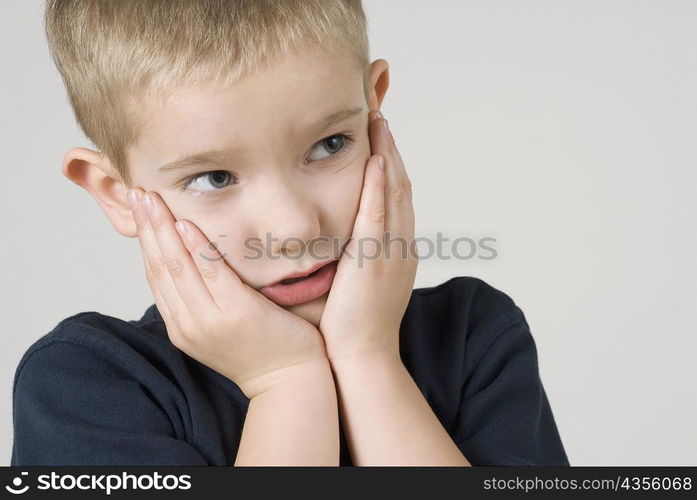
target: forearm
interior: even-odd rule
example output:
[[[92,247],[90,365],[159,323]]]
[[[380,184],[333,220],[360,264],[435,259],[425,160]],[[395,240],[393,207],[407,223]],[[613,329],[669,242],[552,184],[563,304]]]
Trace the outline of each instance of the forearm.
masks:
[[[251,399],[243,428],[242,436],[234,465],[339,465],[339,429],[337,399],[333,378],[328,360],[322,360],[289,376],[283,383]]]
[[[332,368],[336,382],[339,407],[353,463],[359,465],[470,465],[439,421],[399,357],[388,357],[381,355],[357,356],[350,359],[332,360]]]

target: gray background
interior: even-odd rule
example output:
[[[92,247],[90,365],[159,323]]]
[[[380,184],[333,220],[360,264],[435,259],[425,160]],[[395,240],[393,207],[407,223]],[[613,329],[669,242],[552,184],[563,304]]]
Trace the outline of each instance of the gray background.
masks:
[[[383,106],[413,183],[418,237],[495,237],[498,256],[495,260],[421,260],[416,286],[432,286],[459,274],[477,276],[510,295],[525,312],[538,348],[541,375],[571,462],[575,465],[697,465],[697,389],[695,303],[697,296],[696,180],[697,1],[446,1],[364,0],[370,24],[371,57],[389,60],[391,84]],[[77,129],[60,78],[49,58],[42,26],[43,1],[0,0],[1,107],[0,132],[3,156],[2,217],[2,391],[0,398],[0,456],[9,465],[12,444],[11,393],[15,368],[25,349],[62,319],[77,312],[93,310],[125,319],[137,319],[154,300],[146,283],[137,241],[119,236],[88,193],[61,176],[62,155],[72,146],[93,147]]]

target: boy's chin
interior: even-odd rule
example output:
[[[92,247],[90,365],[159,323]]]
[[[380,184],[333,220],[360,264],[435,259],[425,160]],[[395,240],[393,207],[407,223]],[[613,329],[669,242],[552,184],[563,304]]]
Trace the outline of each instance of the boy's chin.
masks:
[[[321,317],[324,310],[329,292],[311,301],[293,306],[286,306],[283,308],[312,323],[316,327],[318,327],[320,322]]]

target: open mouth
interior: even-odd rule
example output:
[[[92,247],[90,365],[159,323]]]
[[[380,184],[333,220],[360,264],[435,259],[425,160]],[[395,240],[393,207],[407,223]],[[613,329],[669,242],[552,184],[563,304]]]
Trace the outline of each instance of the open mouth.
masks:
[[[338,265],[338,259],[328,263],[309,274],[305,276],[285,279],[268,286],[262,287],[259,291],[269,299],[282,306],[286,306],[295,305],[311,301],[325,294],[330,290]]]
[[[280,284],[287,285],[300,281],[307,279],[317,274],[322,268],[320,268],[304,277],[299,277],[282,280],[281,279]]]

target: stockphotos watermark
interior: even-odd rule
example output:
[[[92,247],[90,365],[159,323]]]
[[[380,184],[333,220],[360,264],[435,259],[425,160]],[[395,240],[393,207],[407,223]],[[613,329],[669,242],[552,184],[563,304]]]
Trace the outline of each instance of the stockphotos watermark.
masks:
[[[40,490],[102,490],[108,495],[117,490],[188,490],[192,487],[190,475],[175,475],[171,474],[163,475],[158,472],[150,474],[130,474],[126,472],[119,474],[81,474],[77,475],[52,473],[37,475],[35,489]],[[5,489],[10,493],[17,495],[24,494],[30,489],[30,485],[23,482],[24,476],[28,476],[28,472],[24,471],[14,478],[11,485],[6,485]]]
[[[337,258],[343,254],[349,259],[357,259],[360,269],[366,260],[398,258],[403,259],[414,258],[421,260],[436,258],[442,260],[468,260],[472,259],[491,260],[498,258],[498,251],[496,247],[497,239],[490,236],[476,238],[461,236],[452,239],[443,235],[440,231],[436,233],[435,239],[427,237],[415,237],[409,241],[401,236],[393,236],[389,231],[384,233],[384,239],[372,237],[351,238],[344,240],[338,237],[317,237],[306,243],[302,238],[294,237],[279,239],[267,232],[264,240],[257,237],[244,239],[244,248],[253,253],[244,255],[245,259],[252,260],[305,259],[309,255],[310,260],[323,260],[329,258]],[[199,252],[200,257],[210,261],[223,259],[228,253],[220,253],[218,243],[212,239],[208,245],[211,254]],[[286,248],[283,257],[272,248]],[[356,244],[352,252],[347,248],[350,242],[355,240]],[[219,234],[219,238],[226,238],[226,234]]]

